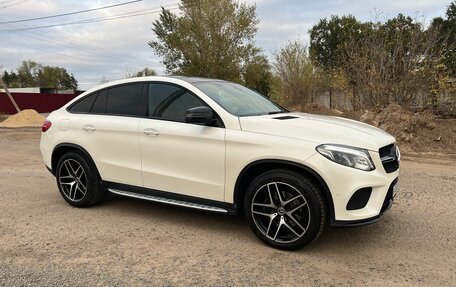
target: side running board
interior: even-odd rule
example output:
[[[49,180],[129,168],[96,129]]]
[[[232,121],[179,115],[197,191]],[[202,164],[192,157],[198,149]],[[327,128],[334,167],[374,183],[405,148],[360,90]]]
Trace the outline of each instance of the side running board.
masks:
[[[170,199],[156,196],[142,194],[126,191],[115,189],[109,189],[108,190],[113,193],[116,194],[129,197],[141,199],[151,201],[180,206],[196,209],[204,210],[214,212],[225,213],[229,212],[225,209],[217,207],[209,206],[201,204],[187,202],[179,200]]]

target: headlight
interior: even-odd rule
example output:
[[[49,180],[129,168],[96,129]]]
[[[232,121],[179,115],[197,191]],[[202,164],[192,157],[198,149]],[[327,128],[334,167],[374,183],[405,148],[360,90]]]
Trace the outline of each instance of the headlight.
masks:
[[[316,149],[320,154],[329,159],[339,164],[358,169],[366,171],[370,171],[375,169],[374,165],[368,151],[363,149],[352,147],[337,145],[324,144],[317,147]]]

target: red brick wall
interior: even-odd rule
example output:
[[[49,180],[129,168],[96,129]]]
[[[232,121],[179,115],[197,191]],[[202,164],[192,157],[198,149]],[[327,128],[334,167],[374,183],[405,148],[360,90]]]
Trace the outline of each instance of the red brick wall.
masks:
[[[57,94],[35,93],[12,93],[12,95],[21,110],[26,109],[33,109],[40,113],[47,113],[57,109],[61,107],[77,96],[76,94]],[[16,112],[14,107],[6,93],[0,92],[0,113],[9,114],[15,114]]]

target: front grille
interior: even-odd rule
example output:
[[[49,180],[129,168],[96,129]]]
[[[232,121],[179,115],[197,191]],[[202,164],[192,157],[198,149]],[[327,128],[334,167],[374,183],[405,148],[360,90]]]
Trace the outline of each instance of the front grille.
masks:
[[[386,146],[379,149],[379,154],[384,168],[387,173],[391,173],[399,169],[400,154],[398,149],[396,145],[395,144],[391,144]]]

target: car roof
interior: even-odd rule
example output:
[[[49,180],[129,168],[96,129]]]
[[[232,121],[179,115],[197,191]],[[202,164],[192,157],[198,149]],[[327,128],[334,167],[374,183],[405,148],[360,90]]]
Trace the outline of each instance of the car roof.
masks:
[[[196,77],[175,76],[174,76],[164,76],[166,77],[178,79],[185,81],[189,83],[206,82],[210,82],[217,81],[226,82],[223,80],[210,78]]]
[[[171,76],[147,76],[143,77],[137,77],[121,79],[113,81],[98,85],[84,92],[83,94],[87,94],[99,90],[113,86],[121,84],[125,84],[137,82],[150,81],[163,81],[173,83],[185,82],[191,84],[202,82],[215,82],[213,81],[222,82],[228,82],[223,80],[198,77]]]

